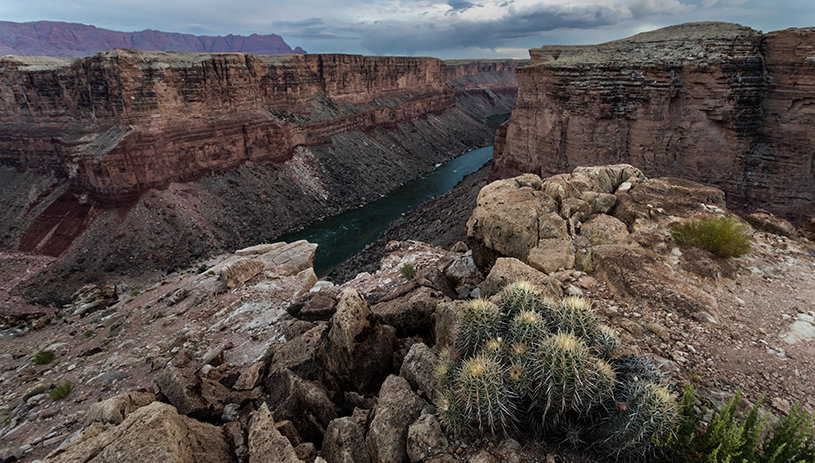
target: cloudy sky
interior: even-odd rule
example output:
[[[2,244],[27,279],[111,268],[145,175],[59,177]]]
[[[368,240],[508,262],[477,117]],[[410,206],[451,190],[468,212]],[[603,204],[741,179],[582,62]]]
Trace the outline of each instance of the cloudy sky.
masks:
[[[528,58],[528,48],[549,44],[575,44],[596,43],[626,37],[642,31],[690,21],[729,21],[765,31],[794,27],[815,26],[815,0],[431,0],[62,0],[1,0],[0,20],[23,22],[41,20],[76,22],[127,32],[148,29],[204,35],[279,33],[292,47],[299,45],[311,53],[331,52],[388,55],[436,56],[444,59],[505,57]]]

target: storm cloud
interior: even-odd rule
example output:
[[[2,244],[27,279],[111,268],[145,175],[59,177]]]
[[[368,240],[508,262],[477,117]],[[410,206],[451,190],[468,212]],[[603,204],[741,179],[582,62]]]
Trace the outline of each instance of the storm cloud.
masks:
[[[217,0],[74,0],[31,0],[24,2],[0,2],[0,19],[20,22],[42,20],[77,22],[125,32],[149,29],[207,35],[279,33],[292,47],[299,45],[311,53],[343,53],[425,55],[449,58],[528,57],[526,49],[547,44],[594,43],[626,37],[638,32],[690,21],[720,21],[735,22],[764,31],[815,25],[815,7],[810,0],[641,0],[282,0],[236,0],[229,2]]]

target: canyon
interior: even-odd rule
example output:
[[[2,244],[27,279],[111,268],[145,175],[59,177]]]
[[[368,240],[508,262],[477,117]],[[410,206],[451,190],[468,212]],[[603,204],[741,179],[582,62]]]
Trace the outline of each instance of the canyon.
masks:
[[[526,172],[544,176],[571,171],[574,167],[627,162],[643,170],[646,175],[682,177],[724,190],[729,208],[745,213],[762,207],[799,224],[815,214],[815,123],[815,28],[793,29],[763,33],[739,25],[723,23],[692,23],[674,26],[599,45],[577,46],[547,46],[530,50],[531,64],[518,71],[519,95],[513,114],[496,138],[494,167],[490,179],[507,178]]]
[[[277,34],[241,36],[230,35],[224,36],[200,36],[151,30],[132,32],[120,32],[83,24],[52,21],[37,21],[22,23],[0,21],[0,56],[9,55],[83,57],[114,48],[124,48],[147,51],[161,51],[218,53],[233,52],[266,55],[295,54],[303,54],[307,52],[299,47],[292,48]]]
[[[141,275],[146,272],[171,270],[222,252],[274,237],[318,218],[371,201],[434,166],[465,151],[493,143],[495,117],[511,113],[516,94],[515,70],[523,61],[450,62],[427,58],[314,55],[258,56],[246,54],[196,54],[110,50],[87,58],[7,57],[0,62],[0,180],[4,185],[0,238],[2,249],[43,254],[57,259],[44,272],[18,285],[13,293],[42,302],[63,301],[81,284],[111,275]]]

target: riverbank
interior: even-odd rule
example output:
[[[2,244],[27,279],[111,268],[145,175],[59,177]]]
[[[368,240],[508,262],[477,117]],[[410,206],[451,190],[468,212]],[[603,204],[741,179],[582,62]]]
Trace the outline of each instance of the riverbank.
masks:
[[[455,242],[466,240],[466,223],[475,207],[478,193],[487,183],[487,178],[492,166],[492,160],[477,171],[464,178],[458,185],[448,192],[425,202],[400,218],[393,221],[385,232],[376,240],[338,266],[328,275],[327,279],[336,283],[341,283],[351,279],[361,272],[373,273],[378,269],[385,247],[389,241],[410,239],[429,243],[449,249]]]

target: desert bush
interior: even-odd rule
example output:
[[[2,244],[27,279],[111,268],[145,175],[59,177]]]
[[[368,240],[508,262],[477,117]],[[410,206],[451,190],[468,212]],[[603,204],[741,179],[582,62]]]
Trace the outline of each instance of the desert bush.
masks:
[[[719,410],[713,412],[704,431],[699,432],[706,410],[696,411],[696,392],[692,385],[686,385],[680,413],[681,421],[676,433],[675,444],[675,459],[679,461],[719,463],[731,462],[790,463],[815,463],[815,428],[813,428],[814,417],[801,410],[800,404],[796,404],[785,418],[779,420],[768,429],[769,415],[761,415],[759,411],[766,395],[761,396],[755,405],[743,414],[737,415],[736,411],[742,399],[740,391],[726,404]]]
[[[34,354],[34,363],[37,365],[43,365],[48,364],[52,362],[55,356],[54,352],[51,350],[46,350],[44,351],[39,351]]]
[[[715,217],[706,217],[697,220],[693,220],[680,224],[672,229],[671,234],[676,243],[680,246],[693,246],[707,251],[722,258],[738,257],[749,252],[752,241],[752,237],[747,234],[746,227],[735,218]]]
[[[415,267],[411,264],[409,263],[404,263],[400,268],[400,272],[403,277],[407,279],[411,279],[416,276],[416,271]]]
[[[471,300],[464,306],[452,352],[444,352],[437,371],[439,390],[437,407],[440,420],[448,430],[457,434],[510,435],[528,431],[547,439],[552,438],[565,442],[586,444],[607,456],[626,458],[643,455],[671,436],[678,420],[679,410],[676,400],[661,383],[662,377],[651,363],[635,357],[621,357],[616,353],[621,340],[613,330],[600,325],[590,303],[584,299],[569,297],[559,302],[542,300],[540,290],[526,282],[507,285],[495,303],[480,299]]]
[[[51,391],[49,396],[51,400],[55,402],[60,400],[68,396],[74,387],[70,381],[65,381],[55,386]]]

